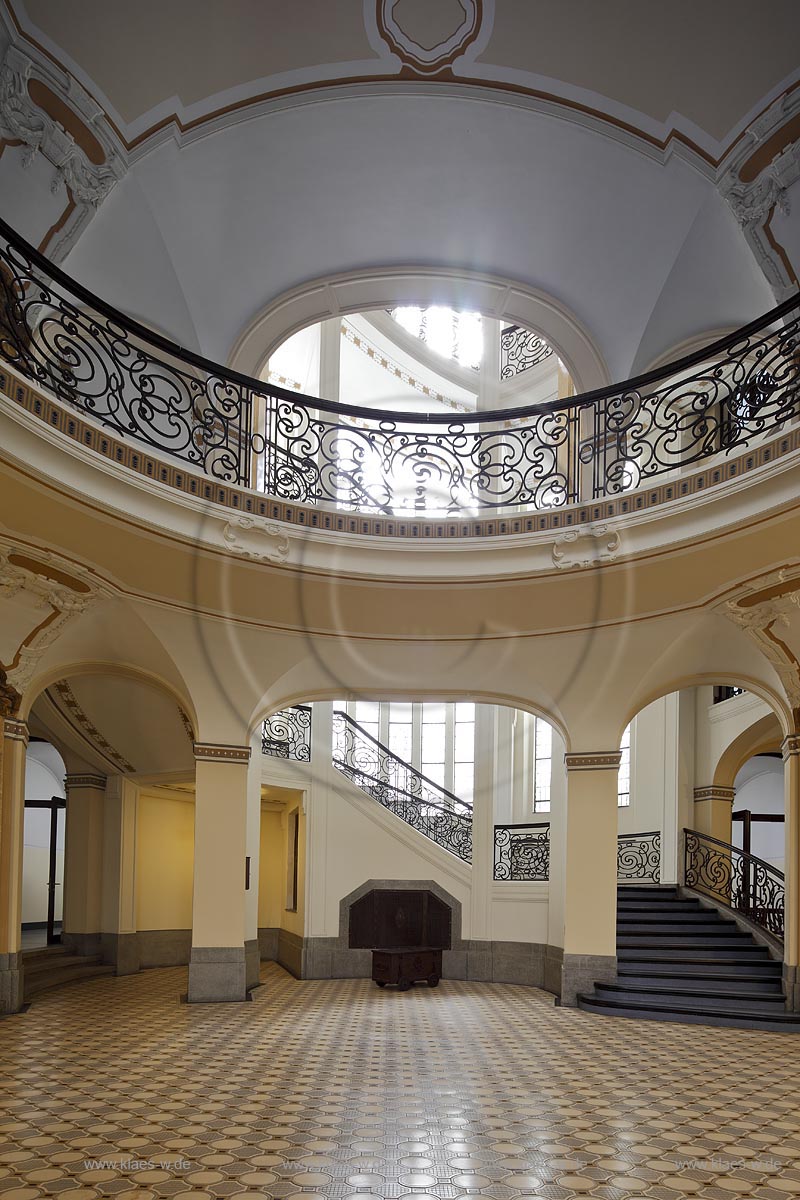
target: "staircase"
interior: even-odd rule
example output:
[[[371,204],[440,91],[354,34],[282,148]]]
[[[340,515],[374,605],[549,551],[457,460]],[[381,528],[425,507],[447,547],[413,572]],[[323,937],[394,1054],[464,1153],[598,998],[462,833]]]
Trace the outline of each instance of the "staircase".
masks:
[[[82,956],[72,953],[67,946],[54,945],[49,947],[23,952],[24,1002],[29,1002],[35,995],[47,989],[64,984],[115,973],[114,965],[104,964],[100,955],[90,956]]]
[[[770,957],[769,949],[715,909],[704,908],[698,899],[681,895],[676,887],[626,887],[619,888],[617,906],[617,979],[612,983],[596,983],[593,992],[577,996],[578,1007],[589,1012],[643,1019],[793,1032],[800,1032],[800,1014],[786,1012],[781,962]]]

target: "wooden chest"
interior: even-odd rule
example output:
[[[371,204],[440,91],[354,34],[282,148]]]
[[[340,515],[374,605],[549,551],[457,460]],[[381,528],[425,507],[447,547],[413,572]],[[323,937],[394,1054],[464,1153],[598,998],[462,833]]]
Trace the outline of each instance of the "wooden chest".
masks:
[[[442,950],[428,947],[404,947],[387,949],[372,949],[372,979],[378,986],[383,987],[388,983],[397,985],[399,990],[407,990],[414,981],[425,981],[431,987],[437,986],[441,977],[442,963]]]

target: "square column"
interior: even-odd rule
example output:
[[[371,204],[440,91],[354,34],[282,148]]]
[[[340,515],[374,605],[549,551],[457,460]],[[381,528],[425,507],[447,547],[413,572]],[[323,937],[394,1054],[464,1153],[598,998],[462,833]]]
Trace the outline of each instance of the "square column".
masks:
[[[106,777],[102,775],[72,773],[66,776],[64,881],[62,942],[82,956],[100,953],[101,932],[103,852]]]
[[[23,832],[26,752],[28,732],[26,723],[6,716],[2,724],[2,740],[0,744],[0,1014],[17,1012],[23,1004],[21,945]]]
[[[246,985],[247,989],[258,986],[260,979],[260,951],[258,935],[259,880],[260,874],[262,756],[261,748],[262,728],[259,724],[251,740],[251,756],[248,764],[247,787],[246,844],[245,891],[245,943]]]
[[[784,939],[784,985],[787,998],[787,1006],[791,1011],[800,1012],[800,734],[793,734],[786,737],[782,745],[784,768],[785,810],[785,890]]]
[[[608,752],[568,753],[565,757],[567,772],[567,794],[565,838],[564,925],[564,952],[561,976],[561,1003],[574,1006],[578,992],[591,990],[595,981],[612,981],[616,976],[617,834],[618,817],[617,794],[620,751]]]
[[[193,911],[192,948],[190,957],[188,998],[190,1003],[245,1001],[247,996],[246,942],[247,938],[246,863],[248,840],[248,768],[251,755],[251,747],[195,743],[196,779]],[[255,886],[257,874],[251,880],[251,888]]]
[[[138,788],[132,781],[121,775],[112,775],[106,781],[103,829],[103,859],[101,905],[101,943],[104,960],[115,965],[117,976],[139,971],[139,958],[136,915],[135,888],[135,876]]]

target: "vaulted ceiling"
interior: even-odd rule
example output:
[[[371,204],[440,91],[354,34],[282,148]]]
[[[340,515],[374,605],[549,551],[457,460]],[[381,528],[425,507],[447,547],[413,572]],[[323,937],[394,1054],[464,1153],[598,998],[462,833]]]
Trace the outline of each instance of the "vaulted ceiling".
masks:
[[[571,314],[595,347],[608,377],[622,379],[697,336],[729,330],[763,313],[796,286],[800,267],[799,205],[788,197],[800,163],[773,177],[777,155],[790,156],[800,134],[800,5],[787,0],[756,8],[742,0],[674,0],[662,5],[626,0],[324,0],[143,0],[127,5],[85,0],[6,0],[8,38],[45,65],[70,104],[85,87],[90,128],[114,142],[116,182],[102,203],[84,213],[81,234],[62,244],[67,270],[112,303],[213,360],[229,361],[240,336],[263,310],[296,287],[320,279],[318,318],[329,315],[324,281],[354,272],[408,265],[497,276],[547,296]],[[0,167],[10,217],[39,245],[32,215],[55,201],[29,198],[37,170],[11,177],[24,152],[9,144]],[[67,218],[55,208],[39,221],[48,238]],[[46,198],[52,173],[43,169],[38,187]]]

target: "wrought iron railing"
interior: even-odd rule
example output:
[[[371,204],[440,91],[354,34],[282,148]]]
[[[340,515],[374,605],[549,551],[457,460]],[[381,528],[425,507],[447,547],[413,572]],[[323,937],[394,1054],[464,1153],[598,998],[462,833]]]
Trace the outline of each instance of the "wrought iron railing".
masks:
[[[618,835],[617,874],[618,882],[626,882],[646,884],[661,882],[661,831]]]
[[[711,897],[744,916],[780,940],[784,938],[785,878],[782,872],[765,861],[720,840],[693,830],[684,829],[684,885]]]
[[[494,825],[494,879],[498,881],[548,881],[550,856],[550,822]]]
[[[412,827],[464,861],[472,862],[472,807],[414,769],[366,731],[346,713],[338,710],[333,712],[333,765],[362,790]]]
[[[181,348],[121,314],[66,276],[0,221],[0,359],[74,409],[97,420],[115,432],[221,481],[256,488],[287,501],[389,515],[472,515],[481,511],[544,509],[611,496],[721,454],[729,454],[779,430],[798,416],[800,296],[794,297],[743,329],[684,359],[621,384],[553,403],[494,412],[415,414],[389,412],[317,399],[259,382]]]
[[[264,720],[262,730],[262,754],[299,761],[311,762],[311,722],[312,710],[310,706],[298,705],[279,711]]]
[[[516,325],[511,325],[502,330],[500,338],[500,380],[506,380],[528,370],[553,355],[553,349],[540,335]]]

